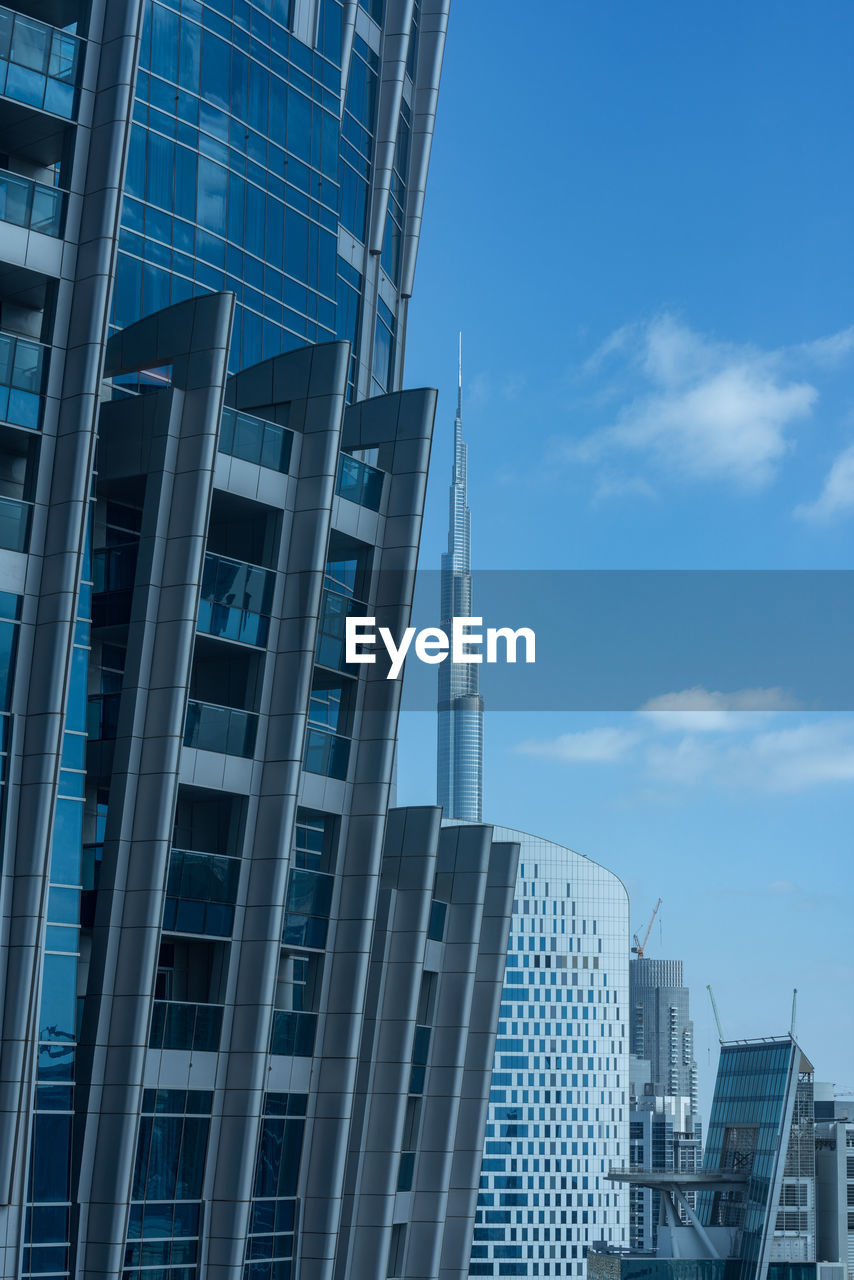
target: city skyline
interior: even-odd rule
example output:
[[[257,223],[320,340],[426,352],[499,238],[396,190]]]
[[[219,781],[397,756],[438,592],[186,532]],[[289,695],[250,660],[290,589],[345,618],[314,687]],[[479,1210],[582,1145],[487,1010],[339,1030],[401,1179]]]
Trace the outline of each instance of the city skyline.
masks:
[[[854,552],[850,509],[841,502],[814,508],[833,467],[851,443],[854,182],[837,158],[847,151],[851,93],[846,59],[854,44],[851,10],[833,0],[805,18],[799,6],[724,3],[693,6],[659,3],[649,12],[572,4],[550,12],[548,41],[540,24],[520,25],[514,6],[500,3],[488,31],[461,5],[452,13],[433,156],[434,185],[422,235],[418,305],[409,324],[408,372],[442,371],[433,467],[425,515],[421,567],[437,564],[447,532],[446,477],[456,386],[455,333],[466,333],[466,436],[470,446],[469,499],[477,523],[474,569],[848,569]],[[679,714],[676,684],[669,714],[485,714],[484,816],[574,847],[619,873],[631,891],[633,928],[640,929],[658,895],[666,899],[647,954],[682,958],[692,992],[701,1113],[707,1116],[719,1042],[704,987],[713,984],[727,1036],[782,1033],[789,1025],[792,988],[799,988],[799,1032],[810,1045],[821,1076],[853,1091],[854,1027],[832,994],[854,984],[847,942],[854,726],[851,715],[780,711],[771,691],[765,713],[738,713],[738,688],[709,688],[707,715]],[[402,719],[398,777],[400,800],[413,800],[433,766],[433,726],[421,711]],[[549,198],[535,205],[527,181],[503,183],[508,158],[549,179]],[[741,387],[753,412],[714,430],[726,387]],[[755,964],[748,985],[725,942],[736,935]],[[473,51],[495,74],[476,92],[466,70]],[[677,428],[692,404],[704,430],[695,438]],[[667,437],[651,434],[650,413],[669,413]],[[509,78],[520,85],[511,102],[499,90]],[[743,465],[728,445],[741,439],[748,450]]]

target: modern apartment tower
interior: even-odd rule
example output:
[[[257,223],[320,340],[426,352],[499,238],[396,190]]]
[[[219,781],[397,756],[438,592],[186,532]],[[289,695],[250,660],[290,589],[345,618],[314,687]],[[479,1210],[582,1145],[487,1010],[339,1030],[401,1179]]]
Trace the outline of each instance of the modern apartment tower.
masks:
[[[0,515],[3,795],[0,894],[0,1275],[175,1280],[360,1280],[365,1276],[420,1276],[421,1258],[439,1259],[448,1278],[465,1272],[483,1109],[477,1091],[492,1055],[489,1020],[498,998],[516,850],[486,827],[442,844],[436,810],[387,818],[399,684],[342,667],[342,629],[347,613],[373,613],[396,632],[408,622],[435,403],[433,391],[400,391],[407,304],[412,285],[449,0],[23,0],[0,9]]]
[[[616,1249],[628,1245],[628,1191],[605,1180],[610,1168],[628,1160],[629,1120],[628,958],[629,918],[627,890],[614,874],[585,857],[552,842],[496,826],[494,839],[517,842],[521,848],[512,927],[496,1045],[477,1213],[469,1276],[584,1277],[587,1248],[601,1239]]]
[[[483,773],[483,701],[478,689],[478,665],[444,662],[438,668],[437,796],[446,818],[479,822],[482,817]],[[453,617],[472,616],[471,539],[471,518],[467,500],[467,446],[462,437],[462,354],[460,336],[457,408],[454,427],[454,454],[450,489],[448,551],[441,556],[441,627],[450,635]]]
[[[692,1170],[700,1167],[702,1154],[701,1122],[697,1113],[697,1072],[688,987],[684,986],[682,962],[640,956],[630,961],[631,1127],[631,1166],[654,1170]],[[642,1252],[656,1251],[660,1210],[660,1193],[652,1187],[634,1183],[630,1188],[630,1246]]]
[[[697,1066],[694,1054],[693,1023],[690,1017],[690,994],[684,983],[682,962],[640,956],[630,961],[630,1002],[631,1006],[630,1041],[632,1054],[650,1062],[650,1082],[658,1093],[689,1098],[695,1113],[697,1096]]]

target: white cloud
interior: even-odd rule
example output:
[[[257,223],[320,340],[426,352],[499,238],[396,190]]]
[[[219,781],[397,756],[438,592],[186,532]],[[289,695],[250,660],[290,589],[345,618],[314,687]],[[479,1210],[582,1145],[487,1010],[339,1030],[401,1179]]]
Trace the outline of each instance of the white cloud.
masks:
[[[827,368],[834,368],[843,362],[854,350],[854,325],[835,334],[797,345],[788,350],[793,357],[801,357],[809,363]]]
[[[854,507],[854,445],[850,445],[835,459],[825,480],[821,493],[813,503],[799,505],[794,512],[799,518],[818,523],[826,523],[835,517],[849,513]]]
[[[517,749],[523,754],[545,757],[572,763],[609,763],[622,759],[640,740],[641,734],[614,728],[598,728],[590,730],[565,734],[553,740],[522,742]]]
[[[758,718],[774,712],[796,710],[798,705],[782,688],[752,688],[727,693],[706,690],[700,685],[686,690],[664,694],[650,700],[640,709],[658,729],[668,731],[704,733],[743,730],[756,723]]]
[[[775,351],[761,351],[751,346],[725,343],[698,333],[667,313],[643,323],[623,326],[608,337],[585,363],[582,373],[602,377],[607,363],[609,378],[630,376],[631,391],[624,393],[624,403],[610,424],[565,445],[565,457],[594,464],[615,454],[630,452],[645,458],[658,469],[683,478],[722,480],[747,490],[768,485],[792,444],[794,426],[810,417],[820,395],[813,382],[795,375],[803,367],[826,369],[839,364],[854,351],[854,327],[815,341]]]
[[[646,752],[646,764],[651,775],[661,782],[696,783],[703,781],[718,785],[777,793],[795,793],[814,786],[854,782],[854,721],[849,717],[838,721],[832,717],[812,723],[806,722],[794,727],[747,734],[742,740],[701,738],[688,735],[677,744],[651,743]]]
[[[517,749],[520,753],[570,764],[631,765],[643,779],[670,787],[702,785],[790,794],[821,785],[854,783],[854,715],[800,716],[794,724],[791,711],[779,711],[789,703],[781,689],[744,690],[728,696],[695,689],[654,700],[639,714],[639,730],[609,726],[564,734],[552,739],[522,742]],[[695,709],[706,699],[707,710]]]

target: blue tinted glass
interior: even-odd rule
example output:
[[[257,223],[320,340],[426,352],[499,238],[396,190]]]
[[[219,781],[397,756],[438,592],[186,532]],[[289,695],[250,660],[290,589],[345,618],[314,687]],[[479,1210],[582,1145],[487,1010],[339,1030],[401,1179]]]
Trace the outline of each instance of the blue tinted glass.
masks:
[[[52,883],[73,885],[80,883],[81,848],[82,834],[83,806],[81,802],[68,798],[59,798],[56,802],[50,873]]]
[[[43,1041],[69,1041],[74,1039],[76,1018],[76,981],[77,965],[76,956],[48,954],[44,958],[43,978],[39,1022],[39,1038]]]
[[[69,1115],[38,1113],[34,1116],[33,1135],[33,1155],[31,1169],[30,1199],[34,1201],[58,1202],[67,1201],[69,1197],[69,1181],[68,1154],[70,1142],[71,1119]]]

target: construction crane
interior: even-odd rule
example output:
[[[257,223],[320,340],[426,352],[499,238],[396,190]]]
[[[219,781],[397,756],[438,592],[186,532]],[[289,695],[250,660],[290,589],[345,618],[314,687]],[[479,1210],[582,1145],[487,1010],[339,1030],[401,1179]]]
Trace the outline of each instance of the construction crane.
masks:
[[[643,941],[641,943],[636,932],[633,936],[633,940],[634,944],[630,951],[640,959],[644,958],[644,949],[648,940],[658,911],[662,903],[662,899],[659,897],[651,916]]]
[[[717,1006],[711,985],[707,985],[707,989],[710,998],[717,1028],[720,1044],[724,1045],[724,1036]]]

